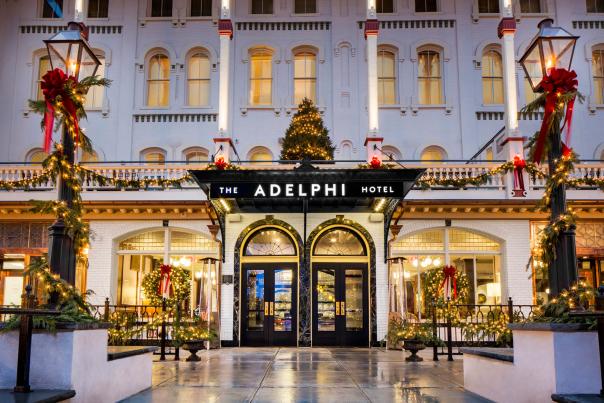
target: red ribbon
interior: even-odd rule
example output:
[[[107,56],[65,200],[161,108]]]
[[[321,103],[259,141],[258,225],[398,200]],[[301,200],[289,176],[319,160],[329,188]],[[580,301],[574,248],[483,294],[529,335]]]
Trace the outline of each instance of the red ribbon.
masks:
[[[218,170],[225,170],[228,164],[225,160],[224,157],[220,157],[215,161],[215,165]]]
[[[448,288],[452,284],[453,294],[453,299],[457,299],[457,284],[456,275],[457,269],[453,266],[448,265],[443,268],[444,277],[440,287],[446,290],[445,287]]]
[[[49,153],[52,140],[52,134],[54,123],[55,103],[60,99],[64,106],[68,116],[65,117],[71,120],[74,126],[74,134],[76,142],[78,142],[80,132],[77,117],[77,110],[70,92],[76,86],[77,80],[72,76],[68,76],[60,69],[57,68],[47,72],[42,78],[41,86],[46,104],[46,110],[44,116],[44,150]]]
[[[513,161],[514,165],[514,190],[524,191],[525,189],[523,177],[523,171],[526,167],[526,161],[518,156],[515,156]]]
[[[378,156],[373,156],[369,163],[370,167],[373,169],[378,169],[382,166],[382,162]]]
[[[161,265],[160,268],[160,277],[159,290],[158,288],[159,294],[163,295],[169,294],[170,280],[170,275],[172,270],[172,266],[170,265]]]
[[[544,118],[536,143],[534,155],[534,162],[539,163],[542,158],[548,133],[548,128],[553,115],[555,112],[559,97],[569,92],[577,91],[578,82],[576,72],[564,69],[552,68],[549,72],[543,79],[540,85],[546,94],[546,100]],[[568,102],[566,114],[564,120],[564,125],[567,131],[565,140],[566,144],[570,144],[571,126],[575,97]]]

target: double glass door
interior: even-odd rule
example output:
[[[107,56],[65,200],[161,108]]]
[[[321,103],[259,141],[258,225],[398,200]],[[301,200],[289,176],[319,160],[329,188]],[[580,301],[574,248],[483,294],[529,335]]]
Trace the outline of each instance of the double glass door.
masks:
[[[313,345],[320,346],[368,346],[368,292],[367,265],[329,264],[313,264]]]
[[[296,284],[297,274],[295,264],[244,264],[242,275],[242,344],[249,346],[295,346],[297,342],[297,305]]]

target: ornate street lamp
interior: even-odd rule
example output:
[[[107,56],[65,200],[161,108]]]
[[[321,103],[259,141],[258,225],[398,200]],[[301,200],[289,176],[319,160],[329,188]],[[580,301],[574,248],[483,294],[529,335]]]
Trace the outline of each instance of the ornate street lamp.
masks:
[[[544,92],[543,80],[549,76],[553,69],[570,71],[573,55],[578,37],[559,27],[552,27],[553,19],[545,19],[539,23],[539,33],[533,40],[520,60],[522,66],[534,92]],[[555,247],[555,258],[548,265],[550,292],[550,296],[555,297],[563,290],[568,289],[577,281],[577,265],[574,226],[560,232]],[[548,134],[550,143],[548,151],[548,163],[550,175],[554,174],[558,162],[563,157],[563,144],[561,138],[560,120],[552,116],[552,125]],[[567,212],[565,184],[557,184],[552,191],[550,201],[551,216],[549,221],[554,222]]]
[[[85,71],[87,75],[94,76],[101,63],[88,44],[88,29],[83,23],[69,22],[67,30],[59,32],[51,38],[45,41],[52,70],[58,68],[63,70],[67,75],[72,76],[77,80],[81,72]],[[64,220],[59,217],[49,229],[49,264],[52,271],[59,274],[61,278],[71,284],[75,285],[76,268],[75,253],[73,240],[69,235]],[[64,124],[62,135],[62,149],[68,163],[73,167],[75,149],[73,136]],[[73,204],[73,191],[62,178],[58,178],[59,200],[71,208]]]

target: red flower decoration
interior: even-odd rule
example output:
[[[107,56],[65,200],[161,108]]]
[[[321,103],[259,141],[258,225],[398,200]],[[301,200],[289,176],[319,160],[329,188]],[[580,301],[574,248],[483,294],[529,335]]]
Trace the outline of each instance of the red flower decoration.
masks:
[[[372,169],[376,169],[381,168],[382,164],[382,162],[377,156],[373,156],[369,164]]]
[[[215,162],[215,165],[217,169],[222,170],[226,169],[228,165],[228,164],[223,157],[219,157]]]

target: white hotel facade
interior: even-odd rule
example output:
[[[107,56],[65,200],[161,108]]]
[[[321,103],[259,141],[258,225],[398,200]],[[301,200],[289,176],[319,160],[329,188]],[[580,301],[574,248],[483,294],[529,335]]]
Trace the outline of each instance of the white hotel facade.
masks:
[[[0,48],[4,61],[0,66],[0,178],[8,179],[35,174],[43,157],[40,118],[27,107],[27,100],[40,97],[39,80],[49,66],[42,43],[73,19],[81,19],[90,29],[89,43],[103,63],[99,73],[114,82],[108,89],[94,89],[88,97],[88,119],[81,124],[94,144],[95,153],[77,157],[103,174],[125,177],[180,177],[189,169],[203,169],[213,156],[221,156],[248,169],[292,169],[279,163],[280,143],[302,96],[316,101],[335,147],[336,168],[353,168],[377,153],[398,160],[406,167],[427,168],[427,174],[474,175],[523,154],[525,142],[540,126],[542,115],[519,112],[534,97],[518,62],[544,17],[579,36],[573,64],[585,102],[576,106],[571,144],[582,160],[574,175],[604,176],[604,0],[88,0],[0,0]],[[548,219],[533,208],[542,195],[543,182],[525,176],[526,194],[512,194],[512,176],[496,177],[482,188],[412,190],[402,202],[363,210],[337,206],[309,212],[305,226],[302,212],[261,207],[219,209],[194,182],[180,189],[123,191],[87,184],[84,193],[85,215],[94,234],[89,247],[89,268],[78,268],[79,286],[94,290],[94,304],[145,305],[141,279],[155,262],[177,261],[191,268],[193,283],[191,308],[201,307],[219,327],[222,345],[335,344],[320,335],[340,327],[333,313],[339,298],[346,329],[358,331],[360,339],[337,338],[337,344],[374,344],[385,337],[390,312],[403,310],[422,315],[422,272],[447,263],[467,272],[472,283],[472,304],[499,304],[511,297],[516,304],[531,304],[544,297],[547,285],[526,266],[539,229]],[[28,213],[29,200],[57,197],[51,185],[39,189],[0,193],[0,304],[12,303],[21,291],[21,269],[47,249],[46,229],[53,218]],[[577,230],[579,276],[597,287],[604,279],[604,194],[597,189],[568,190],[568,199],[580,217]],[[258,301],[276,304],[277,313],[264,315]],[[212,256],[220,262],[209,270],[202,260]],[[386,261],[390,257],[406,257],[402,265]],[[260,329],[266,332],[260,339],[249,336]],[[278,338],[289,331],[294,338]]]

